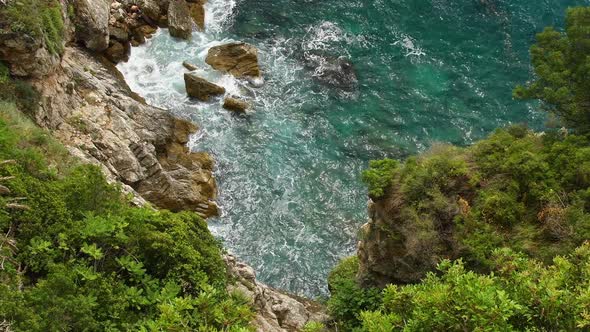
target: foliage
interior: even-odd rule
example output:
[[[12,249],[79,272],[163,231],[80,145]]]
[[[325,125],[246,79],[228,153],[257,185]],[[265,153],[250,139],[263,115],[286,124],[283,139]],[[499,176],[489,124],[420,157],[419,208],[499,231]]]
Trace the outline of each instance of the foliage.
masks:
[[[4,183],[14,197],[23,197],[26,209],[11,209],[4,198],[0,198],[0,234],[7,234],[14,245],[14,256],[0,248],[0,321],[10,322],[13,331],[116,331],[120,330],[165,331],[246,331],[253,315],[244,297],[239,294],[228,294],[226,290],[226,273],[218,244],[208,230],[206,223],[196,213],[175,213],[131,206],[118,188],[108,183],[98,166],[80,165],[68,156],[67,151],[29,121],[10,104],[0,103],[0,160],[13,159],[16,163],[0,164],[0,176],[11,179]]]
[[[42,38],[49,52],[55,54],[62,54],[64,49],[64,25],[61,6],[59,1],[55,0],[19,0],[17,1],[10,1],[4,11],[10,23],[10,26],[13,31],[27,34],[34,38]]]
[[[384,159],[382,160],[374,160],[370,162],[369,169],[363,172],[362,179],[368,186],[369,190],[369,195],[376,200],[384,195],[384,189],[388,187],[394,179],[395,171],[398,166],[398,162],[391,159]]]
[[[322,332],[326,330],[326,328],[324,324],[320,322],[311,321],[313,322],[308,322],[304,327],[302,331],[303,332]]]
[[[535,80],[525,86],[519,86],[514,91],[514,97],[522,99],[539,99],[546,103],[549,110],[560,117],[565,125],[582,133],[590,133],[590,83],[587,78],[590,74],[590,7],[577,7],[568,9],[567,14],[565,32],[561,32],[549,27],[537,35],[537,42],[531,49],[532,62],[536,75]]]
[[[330,314],[336,321],[339,327],[346,331],[351,329],[359,323],[359,314],[364,310],[373,310],[377,308],[381,302],[380,290],[374,288],[364,289],[359,286],[356,279],[359,264],[357,256],[353,256],[344,259],[332,270],[328,278],[328,284],[332,295],[328,301],[328,309]]]
[[[589,312],[590,308],[590,244],[586,243],[580,247],[568,258],[556,257],[552,266],[545,266],[539,262],[516,253],[509,249],[499,249],[494,252],[494,270],[496,274],[482,275],[467,270],[461,261],[452,262],[446,261],[441,262],[438,268],[441,275],[430,273],[420,284],[404,286],[391,285],[383,291],[383,303],[379,310],[362,312],[362,331],[372,332],[391,331],[547,331],[586,329],[590,326]]]

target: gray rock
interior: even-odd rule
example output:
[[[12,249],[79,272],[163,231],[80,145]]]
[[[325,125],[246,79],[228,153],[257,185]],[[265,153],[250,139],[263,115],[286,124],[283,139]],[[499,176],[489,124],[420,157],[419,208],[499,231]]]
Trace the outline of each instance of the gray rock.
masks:
[[[192,32],[193,23],[188,5],[185,0],[171,0],[168,9],[168,22],[169,30],[170,34],[174,37],[185,39],[190,39]]]
[[[299,331],[310,321],[322,322],[326,322],[330,319],[326,312],[326,308],[319,303],[277,290],[257,281],[255,277],[255,273],[253,268],[244,263],[237,261],[235,257],[227,254],[224,258],[226,263],[230,280],[235,280],[234,284],[227,287],[230,292],[235,291],[240,292],[248,298],[249,298],[256,311],[256,316],[253,324],[256,328],[257,332],[276,332]]]
[[[212,95],[213,96],[220,95],[225,93],[225,88],[212,83],[194,74],[189,73],[185,73],[184,78],[186,89],[189,96],[196,98],[202,101],[208,101]]]
[[[47,129],[75,155],[84,161],[100,165],[111,180],[123,183],[128,190],[138,197],[148,200],[155,206],[175,211],[188,210],[199,211],[206,217],[218,214],[218,207],[213,201],[216,196],[216,185],[213,176],[213,159],[206,153],[191,153],[186,145],[189,137],[197,128],[191,123],[174,117],[167,111],[148,105],[127,86],[122,76],[114,66],[99,61],[87,53],[76,48],[66,48],[61,65],[63,69],[53,75],[31,81],[42,95],[41,106],[35,117],[36,123]],[[70,119],[84,122],[84,132],[79,131]],[[63,93],[73,88],[73,93]],[[76,82],[75,86],[71,87],[70,82]]]
[[[110,11],[109,4],[106,0],[75,0],[74,4],[75,12],[75,23],[76,39],[84,44],[88,49],[96,51],[104,51],[109,45],[109,31],[108,27]]]
[[[58,67],[60,59],[60,55],[49,53],[45,46],[44,42],[42,38],[36,39],[29,36],[29,35],[11,32],[0,29],[0,59],[9,65],[10,69],[12,75],[24,77],[42,77],[54,71]]]

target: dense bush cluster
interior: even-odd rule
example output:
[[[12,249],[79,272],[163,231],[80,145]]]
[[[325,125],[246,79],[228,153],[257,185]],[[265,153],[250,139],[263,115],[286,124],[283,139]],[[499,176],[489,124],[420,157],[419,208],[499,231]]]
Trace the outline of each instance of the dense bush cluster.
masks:
[[[451,262],[447,260],[440,263],[438,267],[438,273],[429,273],[421,283],[415,285],[401,286],[391,285],[383,291],[383,300],[379,310],[360,312],[362,323],[357,330],[369,332],[404,331],[564,331],[585,330],[590,328],[590,244],[584,244],[568,257],[556,257],[552,265],[548,266],[507,249],[499,249],[494,251],[492,264],[494,273],[486,275],[478,274],[467,269],[461,261]]]
[[[246,331],[253,314],[246,300],[239,294],[227,294],[226,289],[226,272],[218,243],[209,232],[206,223],[197,215],[189,212],[179,213],[132,207],[117,187],[109,184],[97,166],[76,165],[65,149],[17,112],[13,104],[0,103],[0,160],[9,162],[0,163],[0,178],[5,189],[0,197],[0,322],[15,331],[117,331],[122,330],[145,331]]]
[[[418,284],[410,286],[391,286],[384,291],[381,309],[376,311],[358,304],[378,305],[379,297],[362,293],[373,290],[357,287],[356,270],[348,260],[342,263],[332,273],[346,276],[333,286],[329,309],[347,330],[363,327],[362,331],[386,331],[401,330],[414,331],[437,330],[451,331],[474,330],[524,330],[535,327],[541,330],[571,330],[588,324],[590,301],[587,278],[590,271],[590,247],[582,244],[590,238],[590,138],[558,131],[537,134],[523,127],[518,126],[498,130],[489,137],[467,148],[438,145],[422,155],[409,158],[384,177],[390,184],[385,190],[387,194],[376,201],[384,209],[398,203],[391,211],[389,235],[396,241],[403,241],[407,262],[419,261],[421,265],[413,265],[411,270],[422,269],[427,277]],[[439,263],[446,258],[461,259],[454,263]],[[566,256],[575,251],[570,260],[555,257],[559,255]],[[428,273],[438,265],[439,273]]]

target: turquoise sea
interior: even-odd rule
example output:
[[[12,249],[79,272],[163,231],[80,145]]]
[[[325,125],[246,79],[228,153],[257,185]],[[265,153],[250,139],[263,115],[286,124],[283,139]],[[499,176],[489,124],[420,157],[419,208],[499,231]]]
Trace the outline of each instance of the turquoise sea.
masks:
[[[273,286],[312,297],[327,295],[326,275],[339,259],[355,252],[358,228],[366,221],[367,190],[360,181],[360,174],[371,159],[387,157],[400,159],[426,149],[436,141],[466,146],[483,137],[496,128],[512,123],[525,123],[536,129],[543,129],[544,114],[535,111],[535,104],[513,101],[510,93],[514,86],[531,78],[528,49],[534,41],[534,35],[548,25],[563,26],[564,11],[568,6],[590,5],[590,0],[210,0],[206,6],[206,32],[195,32],[191,42],[175,40],[163,29],[144,46],[133,49],[130,61],[119,66],[132,88],[152,103],[194,120],[202,128],[190,143],[193,149],[210,152],[217,161],[216,173],[222,217],[210,221],[210,228],[223,242],[227,249],[255,268],[259,279]],[[258,88],[212,70],[204,61],[208,47],[230,41],[245,41],[258,47],[266,84]],[[229,93],[248,97],[255,106],[247,115],[235,115],[221,108],[219,99],[207,104],[186,98],[183,80],[183,60],[198,64],[198,74],[226,87]]]

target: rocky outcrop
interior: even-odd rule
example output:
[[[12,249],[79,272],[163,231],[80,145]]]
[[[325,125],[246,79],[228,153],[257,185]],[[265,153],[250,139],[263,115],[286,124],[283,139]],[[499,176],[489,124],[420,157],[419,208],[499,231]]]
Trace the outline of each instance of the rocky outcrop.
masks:
[[[398,183],[388,188],[384,197],[369,201],[368,208],[369,221],[361,227],[357,252],[359,260],[358,280],[362,286],[382,288],[389,284],[405,284],[418,282],[429,272],[434,270],[441,259],[455,259],[459,257],[456,244],[454,244],[453,223],[454,218],[461,213],[461,208],[455,199],[450,199],[445,206],[441,206],[441,210],[429,210],[422,214],[407,208],[410,204],[401,192]]]
[[[59,55],[50,53],[45,47],[43,38],[34,38],[28,35],[24,35],[20,33],[13,32],[8,29],[0,29],[0,60],[4,61],[9,66],[12,75],[24,77],[41,77],[52,72],[58,67],[60,59]]]
[[[224,101],[223,106],[225,109],[237,112],[245,112],[248,107],[248,106],[247,102],[237,98],[227,97]]]
[[[231,280],[235,280],[234,284],[228,287],[230,291],[238,291],[247,296],[250,300],[257,313],[253,324],[256,328],[257,332],[285,332],[300,331],[309,321],[324,322],[330,318],[326,313],[326,309],[318,303],[290,294],[285,293],[270,287],[257,281],[253,268],[236,260],[235,256],[227,255],[223,257],[226,263]]]
[[[212,83],[194,74],[190,73],[185,73],[184,78],[187,94],[191,97],[197,98],[202,101],[208,101],[212,95],[213,96],[220,95],[225,93],[225,88]]]
[[[190,15],[190,10],[188,5],[185,0],[171,0],[169,4],[168,15],[168,25],[170,34],[174,37],[185,39],[190,39],[192,32],[193,21]]]
[[[36,122],[49,130],[77,156],[83,160],[101,165],[111,178],[125,184],[128,191],[135,192],[158,207],[175,211],[184,210],[196,211],[203,216],[217,215],[217,207],[213,201],[216,194],[216,185],[212,175],[213,161],[206,153],[190,153],[186,145],[190,134],[197,128],[187,121],[176,119],[167,111],[147,105],[141,98],[131,92],[118,71],[107,61],[99,61],[85,51],[74,48],[67,48],[62,60],[62,68],[55,73],[33,83],[43,96],[40,109],[35,115]]]
[[[237,77],[246,77],[244,76],[257,77],[261,75],[261,74],[258,62],[258,51],[254,46],[244,43],[231,43],[213,47],[208,50],[208,54],[206,58],[206,63],[212,66],[214,69],[227,72]]]
[[[75,16],[75,22],[76,39],[85,45],[89,49],[95,51],[104,51],[109,45],[109,29],[108,25],[109,21],[109,0],[74,0]]]

